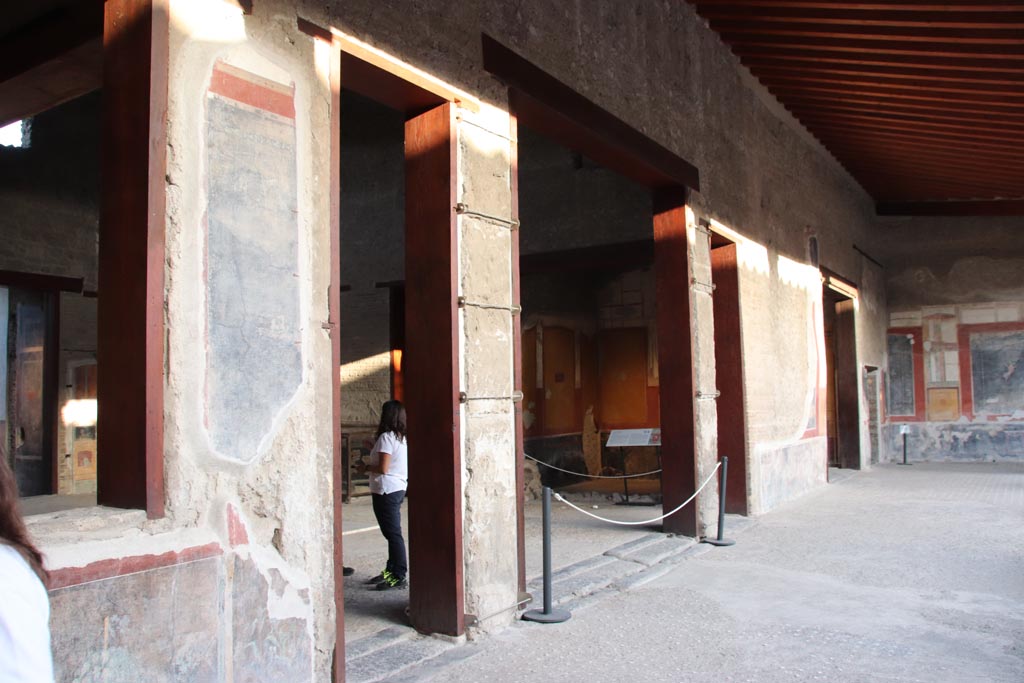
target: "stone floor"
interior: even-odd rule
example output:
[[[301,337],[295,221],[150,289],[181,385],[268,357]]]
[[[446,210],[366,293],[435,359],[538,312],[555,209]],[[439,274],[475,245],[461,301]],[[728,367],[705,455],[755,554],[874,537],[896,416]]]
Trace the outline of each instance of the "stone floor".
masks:
[[[408,602],[408,591],[398,590],[379,592],[371,590],[364,582],[383,568],[387,557],[386,543],[380,533],[373,515],[369,497],[359,497],[343,507],[344,563],[356,570],[354,575],[345,579],[346,639],[349,643],[375,634],[383,629],[409,626],[404,612]],[[552,565],[556,570],[602,554],[609,549],[644,536],[660,528],[658,524],[630,527],[616,526],[594,520],[555,502],[552,509]],[[526,508],[526,549],[527,575],[532,579],[540,576],[542,570],[541,533],[541,502],[528,501]],[[586,509],[596,514],[624,521],[641,521],[661,515],[661,506],[617,506],[612,499],[586,497]],[[403,530],[408,534],[407,505],[403,505]]]
[[[726,548],[691,546],[646,530],[608,554],[571,565],[594,574],[614,571],[620,577],[603,586],[595,580],[564,604],[574,613],[567,623],[553,625],[519,623],[499,633],[459,647],[443,646],[428,638],[411,643],[423,651],[418,664],[378,657],[379,671],[350,671],[350,680],[429,681],[720,681],[975,681],[1018,682],[1024,680],[1024,464],[916,464],[912,467],[884,466],[853,474],[734,530],[737,545]],[[624,514],[644,514],[645,508],[618,509]],[[559,577],[568,586],[579,575]],[[627,573],[626,560],[640,568]]]

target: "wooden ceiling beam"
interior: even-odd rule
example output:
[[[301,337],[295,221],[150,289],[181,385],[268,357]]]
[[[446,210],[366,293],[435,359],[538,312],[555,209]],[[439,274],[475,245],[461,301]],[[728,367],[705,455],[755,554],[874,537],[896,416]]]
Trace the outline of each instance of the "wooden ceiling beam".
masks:
[[[987,126],[998,123],[996,127],[1003,130],[1024,130],[1024,111],[1018,114],[992,114],[941,110],[936,108],[919,108],[899,107],[870,100],[837,102],[827,98],[790,98],[786,103],[786,108],[793,112],[800,110],[811,110],[827,114],[865,114],[877,119],[943,123],[948,125]]]
[[[952,151],[944,155],[940,149],[937,153],[876,145],[864,146],[837,140],[830,148],[830,152],[845,166],[857,167],[879,175],[883,174],[894,177],[914,177],[917,172],[920,178],[934,181],[978,183],[982,186],[992,186],[1006,183],[1017,186],[1021,183],[1022,167],[1006,168],[978,165],[967,155],[958,155]],[[956,161],[957,156],[965,163],[961,164]]]
[[[850,172],[873,197],[880,198],[913,198],[920,199],[929,198],[933,199],[944,198],[995,198],[1015,196],[1022,190],[1015,188],[1008,188],[1003,185],[982,185],[972,182],[961,182],[930,178],[912,178],[905,176],[889,176],[877,174],[861,168],[850,168]]]
[[[866,108],[843,108],[807,107],[798,103],[791,103],[787,107],[794,116],[803,121],[809,121],[816,117],[828,119],[844,119],[848,118],[885,124],[910,124],[937,131],[974,133],[980,130],[986,130],[991,122],[948,119],[937,119],[926,117],[873,111]],[[1024,123],[1001,122],[994,131],[1007,134],[1013,139],[1024,140]]]
[[[958,56],[954,57],[910,54],[885,54],[848,52],[808,48],[793,48],[787,45],[758,45],[736,44],[732,49],[744,63],[765,64],[793,63],[819,65],[892,67],[902,65],[921,70],[977,71],[1018,74],[1024,69],[1024,64],[1017,61],[1008,61],[1002,56]]]
[[[779,7],[765,6],[757,7],[733,5],[709,5],[697,2],[697,11],[712,22],[732,23],[751,22],[774,24],[808,24],[816,27],[851,26],[867,29],[878,27],[942,29],[1000,29],[1004,30],[1024,28],[1024,12],[1019,9],[1011,11],[990,11],[919,9],[867,9],[804,7]]]
[[[818,124],[841,124],[848,123],[859,130],[875,130],[899,132],[929,132],[941,136],[955,136],[961,139],[1009,144],[1024,147],[1024,129],[989,129],[973,125],[955,125],[887,119],[873,114],[844,114],[813,109],[804,109],[796,108],[791,110],[796,117],[808,127],[812,128]]]
[[[937,175],[942,178],[948,178],[952,172],[958,178],[986,183],[1008,182],[1024,188],[1024,166],[1002,166],[994,167],[991,161],[971,158],[953,151],[937,150],[911,150],[882,145],[869,146],[833,141],[828,150],[842,163],[867,163],[876,169],[894,169],[892,174],[901,175],[911,174],[917,169],[926,174],[931,169],[940,169]]]
[[[1004,193],[959,186],[950,186],[933,182],[902,182],[898,179],[892,179],[873,177],[875,181],[873,185],[870,181],[861,183],[865,190],[878,201],[887,201],[911,199],[918,200],[965,199],[999,199],[1011,196]]]
[[[981,106],[986,108],[997,107],[1015,112],[1024,111],[1024,95],[1014,95],[1004,94],[982,98],[966,93],[947,92],[943,93],[933,93],[921,91],[907,92],[906,89],[894,88],[881,90],[863,86],[854,86],[838,87],[839,84],[823,84],[811,82],[785,81],[766,83],[762,80],[763,84],[784,103],[791,94],[810,93],[826,93],[838,96],[848,96],[853,95],[872,98],[885,98],[896,101],[926,102],[937,108],[945,107],[950,102],[971,103],[974,107]]]
[[[996,179],[984,180],[949,175],[926,166],[919,167],[915,173],[903,173],[887,170],[884,163],[862,160],[848,160],[845,166],[849,172],[859,179],[867,182],[874,181],[881,184],[882,188],[891,190],[898,186],[912,186],[933,188],[949,192],[956,189],[960,197],[971,196],[1016,196],[1022,192],[1019,182]]]
[[[1007,162],[1024,164],[1024,150],[1003,144],[958,139],[951,135],[919,134],[871,129],[849,124],[820,122],[808,129],[814,134],[831,132],[850,140],[856,144],[861,144],[874,140],[885,140],[893,144],[914,144],[926,148],[932,148],[942,146],[950,146],[965,153],[982,154],[1006,160]]]
[[[695,5],[700,9],[705,7],[740,6],[748,8],[774,8],[837,9],[878,10],[884,11],[899,10],[910,10],[933,11],[943,10],[956,11],[984,11],[988,12],[1005,11],[1017,11],[1021,8],[1018,0],[1004,0],[1000,2],[970,3],[938,3],[933,0],[876,0],[872,2],[844,2],[813,0],[688,0],[689,3]]]
[[[772,23],[806,23],[818,26],[833,25],[847,25],[867,28],[879,26],[908,28],[1011,29],[1024,27],[1024,11],[1006,8],[1002,11],[916,9],[860,9],[845,7],[832,7],[826,8],[765,6],[756,8],[739,5],[710,5],[698,3],[699,13],[706,19],[713,21],[746,21]]]
[[[0,83],[45,65],[70,50],[102,38],[103,22],[103,3],[89,1],[52,11],[12,33],[0,37]]]
[[[962,43],[952,47],[947,41],[937,40],[930,42],[910,42],[900,39],[888,40],[871,40],[855,37],[833,38],[802,35],[751,35],[744,33],[723,31],[718,34],[729,45],[742,44],[746,47],[757,46],[786,46],[791,49],[825,49],[839,52],[880,55],[885,54],[934,56],[947,58],[967,57],[972,58],[987,57],[1006,60],[1024,60],[1024,44],[1011,42],[1001,43]]]
[[[919,180],[904,178],[896,178],[873,175],[868,171],[858,172],[865,181],[861,183],[865,190],[878,201],[904,200],[979,199],[998,199],[1016,196],[1017,191],[1009,191],[992,187],[980,189],[974,186],[930,180]]]
[[[770,83],[790,83],[832,86],[866,89],[881,92],[896,91],[901,92],[912,91],[940,98],[955,96],[961,99],[990,99],[1011,102],[1018,102],[1024,107],[1024,88],[1019,83],[1005,86],[982,83],[965,82],[957,84],[940,84],[909,78],[882,77],[868,78],[814,76],[811,72],[786,69],[781,72],[773,72],[753,67],[750,71],[766,85]]]
[[[921,165],[948,166],[947,171],[953,172],[962,167],[966,171],[973,166],[985,172],[985,177],[1009,177],[1018,176],[1024,168],[1024,164],[1018,154],[1017,158],[980,151],[902,140],[858,139],[843,135],[842,130],[820,130],[815,135],[838,159],[868,157],[878,159],[904,158],[919,161]]]
[[[1024,216],[1024,198],[971,201],[901,201],[879,202],[876,206],[876,214],[886,216],[908,215],[913,216]]]
[[[934,104],[900,100],[881,95],[856,95],[848,96],[841,93],[809,93],[787,92],[784,103],[810,103],[817,106],[834,106],[838,107],[853,106],[865,106],[877,111],[910,113],[920,115],[941,115],[978,117],[988,120],[1018,120],[1024,118],[1024,106],[1016,106],[1011,104],[964,102],[944,102],[940,107]]]
[[[869,42],[893,40],[930,43],[939,42],[949,44],[978,44],[987,45],[1002,43],[1012,45],[1019,42],[1019,34],[1021,27],[1014,25],[1004,28],[972,28],[869,26],[789,22],[765,22],[754,19],[745,20],[710,20],[710,27],[721,34],[740,35],[823,38],[828,39],[857,39]]]
[[[915,161],[905,157],[888,156],[883,151],[874,156],[865,151],[849,151],[846,155],[840,150],[845,167],[851,172],[868,173],[877,177],[885,177],[891,180],[902,179],[946,183],[954,185],[962,184],[985,190],[990,194],[1016,194],[1023,186],[1019,171],[1014,178],[1004,174],[995,175],[977,166],[956,166],[948,162],[936,162],[930,159]],[[948,172],[941,169],[953,169]]]
[[[875,199],[989,199],[1024,196],[1024,2],[942,3],[924,0],[876,0],[872,2],[827,2],[816,0],[688,0],[752,73]]]
[[[103,4],[98,2],[84,2],[49,13],[14,33],[0,38],[0,126],[34,115],[99,88],[102,82],[102,50]]]
[[[1024,82],[1024,64],[1020,69],[997,72],[980,70],[942,71],[936,69],[904,67],[891,67],[860,65],[846,65],[817,61],[812,61],[799,65],[773,63],[769,60],[761,61],[753,61],[741,60],[752,72],[785,74],[792,73],[879,79],[912,79],[917,82],[926,82],[938,84],[947,84],[953,88],[966,87],[973,92],[979,88],[969,86],[978,84],[998,86],[1009,86],[1019,90]]]

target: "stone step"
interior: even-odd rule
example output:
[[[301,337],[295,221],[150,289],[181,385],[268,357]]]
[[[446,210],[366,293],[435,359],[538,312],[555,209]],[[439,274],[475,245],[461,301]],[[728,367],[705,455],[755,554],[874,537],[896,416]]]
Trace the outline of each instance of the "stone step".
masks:
[[[619,545],[604,552],[604,556],[619,557],[660,542],[666,538],[665,534],[657,532],[649,532],[640,537],[628,542]]]
[[[391,627],[345,644],[346,659],[350,661],[364,655],[394,644],[399,641],[413,638],[417,633],[411,628]]]
[[[659,535],[661,540],[631,547],[620,546],[606,552],[605,554],[625,561],[638,563],[646,566],[651,567],[665,560],[681,554],[696,544],[694,538],[684,537],[668,537]]]
[[[351,683],[372,683],[385,680],[392,680],[405,669],[438,656],[457,646],[448,640],[416,635],[395,641],[383,647],[369,650],[356,657],[346,656],[346,682]],[[371,636],[360,640],[372,639],[376,636]]]
[[[589,595],[609,586],[629,575],[643,570],[645,566],[632,562],[627,562],[609,557],[607,561],[595,566],[588,570],[567,575],[552,581],[552,604],[557,605]],[[543,605],[543,584],[541,579],[536,579],[527,586],[534,597],[530,609],[541,609]]]

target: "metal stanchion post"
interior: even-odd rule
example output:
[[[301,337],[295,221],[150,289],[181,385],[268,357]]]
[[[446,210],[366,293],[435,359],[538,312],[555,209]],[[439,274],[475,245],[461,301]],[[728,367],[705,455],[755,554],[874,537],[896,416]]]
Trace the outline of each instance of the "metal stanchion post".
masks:
[[[911,465],[911,463],[908,463],[907,456],[907,445],[909,430],[909,426],[904,424],[900,428],[900,432],[902,435],[903,457],[903,462],[897,464],[905,466]]]
[[[551,530],[550,526],[551,508],[551,487],[543,486],[543,517],[542,521],[543,529],[543,610],[529,610],[523,614],[522,619],[542,623],[559,623],[568,620],[571,616],[570,611],[552,608],[551,563]]]
[[[725,511],[726,501],[726,490],[728,459],[726,456],[722,456],[722,463],[719,496],[719,508],[717,538],[707,538],[702,539],[703,542],[718,546],[730,546],[735,544],[734,540],[724,538]]]

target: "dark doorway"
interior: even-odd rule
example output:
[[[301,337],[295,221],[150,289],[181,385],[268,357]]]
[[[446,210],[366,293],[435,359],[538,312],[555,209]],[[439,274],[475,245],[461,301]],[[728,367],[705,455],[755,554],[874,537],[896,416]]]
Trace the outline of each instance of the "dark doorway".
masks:
[[[97,368],[97,251],[100,193],[100,133],[102,93],[97,92],[60,104],[21,122],[22,146],[0,148],[0,271],[0,453],[14,469],[24,514],[36,514],[95,504],[97,489],[97,396],[80,397],[74,394],[76,368],[88,365]]]
[[[856,307],[855,290],[829,276],[823,291],[823,300],[827,371],[827,412],[828,462],[830,467],[861,469],[859,424],[860,418],[858,390],[860,379],[857,362],[855,313]]]
[[[459,635],[465,630],[462,575],[461,468],[457,350],[455,176],[455,109],[448,100],[378,66],[363,61],[340,49],[334,67],[334,214],[336,240],[333,258],[332,310],[334,354],[339,367],[369,360],[368,371],[339,379],[334,400],[338,421],[335,480],[341,482],[354,472],[342,473],[342,462],[351,463],[358,439],[344,430],[358,428],[372,441],[381,402],[400,394],[408,410],[408,442],[430,445],[409,459],[409,474],[408,525],[404,528],[411,567],[409,591],[395,592],[402,603],[389,606],[392,622],[411,623],[420,632]],[[342,486],[335,494],[336,580],[339,637],[338,652],[343,652],[345,588],[342,579]],[[349,590],[367,591],[361,580],[381,569],[366,567],[350,580]],[[349,425],[343,407],[357,404],[365,415]]]
[[[51,292],[20,288],[0,287],[0,333],[4,337],[0,342],[4,367],[0,372],[4,385],[0,390],[5,405],[0,408],[0,424],[6,425],[0,452],[8,457],[15,473],[20,496],[38,496],[55,492],[54,477],[56,398],[56,373],[54,349],[57,342],[57,295]]]

